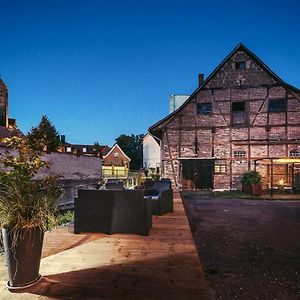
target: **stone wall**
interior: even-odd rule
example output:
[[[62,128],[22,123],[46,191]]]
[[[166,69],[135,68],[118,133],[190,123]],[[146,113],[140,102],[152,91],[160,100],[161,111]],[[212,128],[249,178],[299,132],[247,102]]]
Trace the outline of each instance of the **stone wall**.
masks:
[[[59,175],[63,176],[58,181],[58,185],[63,188],[63,193],[58,200],[58,205],[63,208],[73,208],[74,198],[77,194],[77,190],[81,188],[89,189],[90,188],[95,188],[97,184],[102,176],[102,159],[97,157],[79,156],[62,153],[56,153],[43,154],[43,160],[51,163],[50,168],[40,170],[35,179],[40,179],[48,175]],[[4,153],[7,148],[1,146],[0,153]]]

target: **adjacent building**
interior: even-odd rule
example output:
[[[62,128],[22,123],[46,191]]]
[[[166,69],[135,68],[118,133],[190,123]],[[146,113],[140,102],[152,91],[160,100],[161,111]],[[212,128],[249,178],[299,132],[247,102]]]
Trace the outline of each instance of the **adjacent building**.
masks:
[[[238,44],[233,50],[204,81],[201,73],[199,77],[199,86],[183,105],[172,113],[149,128],[150,133],[161,140],[161,163],[163,176],[170,178],[175,186],[179,188],[220,189],[239,189],[241,185],[240,181],[242,174],[246,171],[256,169],[262,174],[264,187],[269,187],[272,181],[295,185],[299,184],[300,162],[300,90],[286,83],[280,78],[252,52],[242,44]]]
[[[124,179],[129,177],[129,173],[130,163],[131,159],[125,154],[118,144],[115,144],[106,155],[103,156],[102,169],[102,174],[103,178],[111,178]]]
[[[144,170],[152,171],[150,172],[153,173],[160,174],[161,154],[160,144],[159,140],[148,133],[144,136],[143,141],[143,164]]]

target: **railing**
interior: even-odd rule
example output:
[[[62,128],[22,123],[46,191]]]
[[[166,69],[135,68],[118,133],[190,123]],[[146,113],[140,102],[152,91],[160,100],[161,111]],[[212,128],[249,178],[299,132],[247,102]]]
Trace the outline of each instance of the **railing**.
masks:
[[[122,178],[128,178],[129,176],[129,171],[127,170],[102,170],[102,174],[103,178],[117,178],[115,179]]]

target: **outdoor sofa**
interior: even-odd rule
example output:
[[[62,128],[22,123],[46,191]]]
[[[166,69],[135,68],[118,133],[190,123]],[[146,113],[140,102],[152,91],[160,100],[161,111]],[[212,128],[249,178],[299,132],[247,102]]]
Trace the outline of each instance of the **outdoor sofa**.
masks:
[[[152,202],[145,198],[143,190],[122,190],[78,190],[78,198],[75,198],[74,205],[74,233],[87,232],[101,232],[109,234],[118,233],[133,233],[143,235],[148,235],[149,231],[152,226]]]
[[[161,215],[165,213],[172,212],[173,212],[173,190],[171,189],[171,185],[170,181],[166,180],[154,180],[151,188],[150,189],[147,185],[147,189],[144,190],[145,196],[145,198],[151,200],[152,204],[152,214],[155,215]]]

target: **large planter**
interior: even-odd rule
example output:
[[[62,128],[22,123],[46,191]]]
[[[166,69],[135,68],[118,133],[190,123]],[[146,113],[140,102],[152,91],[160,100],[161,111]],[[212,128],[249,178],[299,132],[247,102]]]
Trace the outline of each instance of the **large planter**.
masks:
[[[9,280],[7,286],[12,289],[24,288],[30,286],[38,281],[41,277],[39,271],[43,240],[43,231],[38,227],[33,227],[29,228],[19,229],[16,237],[10,229],[2,229],[2,232],[4,248]],[[16,240],[16,245],[12,242]]]
[[[259,182],[258,184],[248,184],[250,185],[243,184],[242,186],[242,190],[243,192],[254,196],[258,196],[262,194],[262,186]]]

